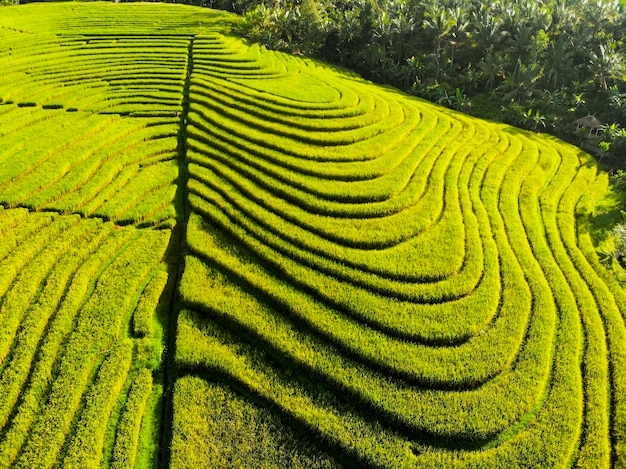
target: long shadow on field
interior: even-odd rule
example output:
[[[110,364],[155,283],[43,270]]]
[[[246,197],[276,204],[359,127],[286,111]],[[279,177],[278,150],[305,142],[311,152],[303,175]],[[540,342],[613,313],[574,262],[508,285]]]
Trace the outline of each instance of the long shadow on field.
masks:
[[[191,37],[188,47],[188,57],[186,77],[183,90],[182,111],[180,115],[178,139],[178,165],[179,173],[177,183],[176,202],[178,223],[173,230],[171,241],[168,251],[169,279],[170,286],[169,313],[168,323],[165,330],[166,338],[166,348],[163,359],[163,382],[164,386],[161,431],[159,448],[161,453],[159,466],[164,468],[169,466],[171,447],[173,419],[173,399],[174,387],[177,377],[174,360],[178,314],[180,309],[177,287],[180,282],[184,269],[184,254],[186,250],[185,236],[190,210],[187,198],[187,183],[188,179],[187,156],[187,128],[190,100],[190,93],[191,75],[193,71],[193,46],[195,37]]]

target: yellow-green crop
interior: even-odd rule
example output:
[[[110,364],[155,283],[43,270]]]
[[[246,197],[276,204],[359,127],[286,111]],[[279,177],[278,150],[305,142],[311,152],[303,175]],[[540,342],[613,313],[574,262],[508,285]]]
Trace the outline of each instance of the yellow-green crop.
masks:
[[[314,61],[270,51],[232,35],[236,16],[182,5],[91,3],[31,4],[0,9],[0,291],[0,467],[110,467],[433,468],[626,467],[626,293],[617,279],[597,258],[591,232],[595,201],[608,190],[606,178],[588,155],[560,141],[462,115]]]

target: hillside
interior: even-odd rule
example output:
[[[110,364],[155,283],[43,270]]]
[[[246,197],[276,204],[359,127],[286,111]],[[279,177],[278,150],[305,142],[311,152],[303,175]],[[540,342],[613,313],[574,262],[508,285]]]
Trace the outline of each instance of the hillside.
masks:
[[[308,59],[270,51],[230,35],[237,16],[195,7],[160,4],[60,3],[0,8],[0,340],[0,467],[386,467],[626,467],[626,294],[598,260],[590,235],[596,201],[607,192],[607,179],[589,155],[556,139],[473,118],[366,81],[353,74]]]

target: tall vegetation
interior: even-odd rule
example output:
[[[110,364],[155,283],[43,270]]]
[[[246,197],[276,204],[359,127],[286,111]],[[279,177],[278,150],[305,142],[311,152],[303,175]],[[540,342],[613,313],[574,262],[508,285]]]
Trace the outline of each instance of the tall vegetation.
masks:
[[[494,0],[487,2],[476,0],[444,0],[433,2],[409,0],[323,0],[311,1],[277,0],[266,2],[240,0],[234,6],[246,16],[242,30],[247,36],[272,48],[300,53],[314,53],[321,58],[354,70],[375,81],[390,84],[443,105],[491,119],[497,119],[533,130],[550,132],[566,138],[575,118],[594,113],[606,123],[615,125],[604,139],[615,153],[625,156],[625,137],[621,132],[626,125],[626,45],[626,5],[618,1]]]

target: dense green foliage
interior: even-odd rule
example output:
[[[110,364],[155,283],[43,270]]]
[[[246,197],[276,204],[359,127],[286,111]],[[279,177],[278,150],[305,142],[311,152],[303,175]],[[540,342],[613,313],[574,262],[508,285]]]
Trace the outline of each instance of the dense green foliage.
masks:
[[[602,148],[619,159],[613,163],[623,167],[626,150],[626,6],[618,0],[580,0],[574,1],[538,0],[444,0],[429,2],[410,0],[240,0],[234,4],[237,11],[246,14],[241,30],[243,34],[274,49],[310,54],[352,69],[377,82],[387,83],[446,106],[491,119],[500,120],[535,131],[546,131],[580,144],[582,136],[577,135],[572,124],[576,119],[587,114],[594,114],[607,124],[615,125],[604,134]]]
[[[231,35],[231,27],[241,21],[225,13],[175,5],[68,4],[13,6],[0,10],[0,60],[0,419],[0,466],[27,467],[348,467],[560,467],[605,468],[626,466],[626,292],[595,253],[596,202],[608,192],[608,178],[589,155],[558,139],[467,116],[315,61],[269,50]],[[305,16],[322,16],[311,2],[300,4]],[[441,43],[440,60],[452,60],[450,47]],[[462,62],[460,43],[453,62]]]

